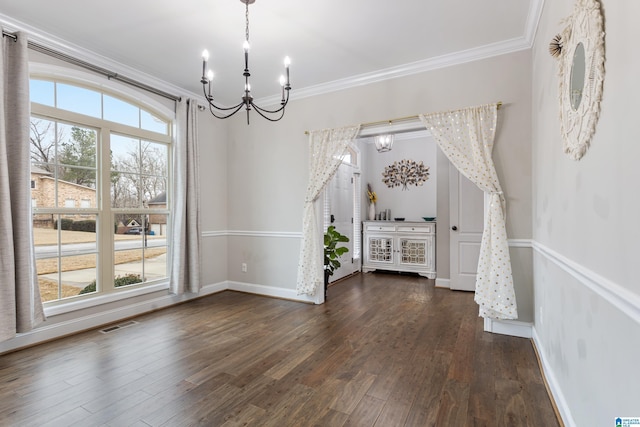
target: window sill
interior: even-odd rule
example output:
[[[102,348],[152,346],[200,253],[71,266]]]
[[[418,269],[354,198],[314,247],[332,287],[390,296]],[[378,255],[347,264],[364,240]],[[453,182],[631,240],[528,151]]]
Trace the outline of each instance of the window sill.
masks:
[[[132,298],[139,296],[161,291],[168,290],[169,286],[168,281],[160,283],[128,290],[121,290],[109,294],[101,295],[90,298],[80,300],[64,302],[54,305],[44,307],[45,316],[50,317],[107,304]]]

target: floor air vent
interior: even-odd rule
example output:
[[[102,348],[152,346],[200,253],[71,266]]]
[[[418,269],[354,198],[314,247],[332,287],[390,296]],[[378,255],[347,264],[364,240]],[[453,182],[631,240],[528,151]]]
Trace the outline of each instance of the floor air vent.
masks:
[[[127,327],[132,326],[139,323],[140,322],[134,321],[129,321],[124,323],[116,325],[110,326],[100,330],[101,333],[110,333]]]

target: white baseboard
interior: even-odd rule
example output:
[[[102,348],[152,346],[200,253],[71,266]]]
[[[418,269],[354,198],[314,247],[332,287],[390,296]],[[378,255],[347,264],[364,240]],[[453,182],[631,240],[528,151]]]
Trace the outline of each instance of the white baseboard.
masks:
[[[308,303],[316,303],[315,298],[308,295],[298,295],[295,289],[280,288],[242,282],[237,282],[229,281],[227,289],[236,291],[243,292],[265,296],[279,298]]]
[[[532,330],[533,324],[529,322],[525,322],[512,320],[499,320],[484,318],[484,329],[485,331],[499,334],[525,338],[532,338]]]
[[[546,382],[560,416],[565,426],[570,427],[576,427],[576,425],[564,395],[552,370],[547,359],[545,349],[537,334],[535,327],[532,327],[532,339],[537,351],[537,352]]]
[[[144,301],[48,325],[46,323],[30,332],[19,334],[13,339],[0,343],[0,354],[92,329],[167,307],[183,302],[227,290],[233,290],[271,297],[281,298],[308,303],[318,303],[307,295],[297,295],[295,290],[271,287],[245,283],[224,281],[215,284],[205,285],[198,294],[188,294],[178,295],[166,294]]]
[[[450,279],[436,278],[435,283],[435,287],[442,288],[450,289]]]

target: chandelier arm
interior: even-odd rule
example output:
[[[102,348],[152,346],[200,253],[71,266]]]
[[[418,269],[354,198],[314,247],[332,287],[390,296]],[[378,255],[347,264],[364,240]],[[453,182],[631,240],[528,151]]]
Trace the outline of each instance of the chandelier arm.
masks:
[[[250,104],[258,111],[260,111],[267,114],[274,114],[278,113],[283,110],[286,106],[286,103],[280,106],[280,108],[274,110],[270,110],[262,108],[253,103]]]
[[[245,102],[243,101],[231,107],[221,107],[217,105],[213,102],[213,98],[209,95],[208,96],[204,83],[203,86],[203,90],[204,96],[208,103],[210,108],[214,108],[217,110],[224,111],[228,111],[233,110],[245,104]]]
[[[285,111],[285,106],[287,105],[283,105],[280,109],[273,111],[265,110],[257,106],[251,102],[251,104],[256,112],[265,119],[272,122],[278,121],[283,118]],[[271,118],[264,113],[272,114],[274,114],[278,113],[279,111],[280,113],[279,117],[275,118]]]
[[[281,111],[285,108],[288,103],[289,99],[289,89],[287,89],[286,95],[286,99],[281,104],[280,108],[273,110],[269,110],[258,106],[252,102],[251,103],[251,104],[256,110],[261,111],[265,113],[271,114],[275,114]]]
[[[234,107],[231,107],[236,109],[235,110],[228,114],[224,115],[217,115],[213,108],[216,108],[211,104],[209,105],[209,109],[211,114],[215,117],[219,119],[225,119],[230,117],[237,113],[244,105],[244,103],[241,103]],[[229,108],[226,110],[230,110],[231,108]]]

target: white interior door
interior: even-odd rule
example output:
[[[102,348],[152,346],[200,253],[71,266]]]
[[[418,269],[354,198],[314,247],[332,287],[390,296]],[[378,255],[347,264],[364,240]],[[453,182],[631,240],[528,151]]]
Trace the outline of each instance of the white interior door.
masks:
[[[354,249],[353,245],[354,225],[353,221],[354,201],[353,167],[347,163],[343,163],[338,169],[328,186],[328,197],[325,199],[328,204],[325,211],[328,215],[328,225],[334,225],[340,233],[347,236],[350,240],[342,245],[347,247],[350,250],[339,259],[341,266],[330,278],[330,282],[334,281],[354,273],[359,270],[359,266],[353,261]]]
[[[451,163],[449,172],[450,184],[450,288],[456,290],[475,291],[476,276],[484,221],[484,193],[474,184],[461,174]]]

